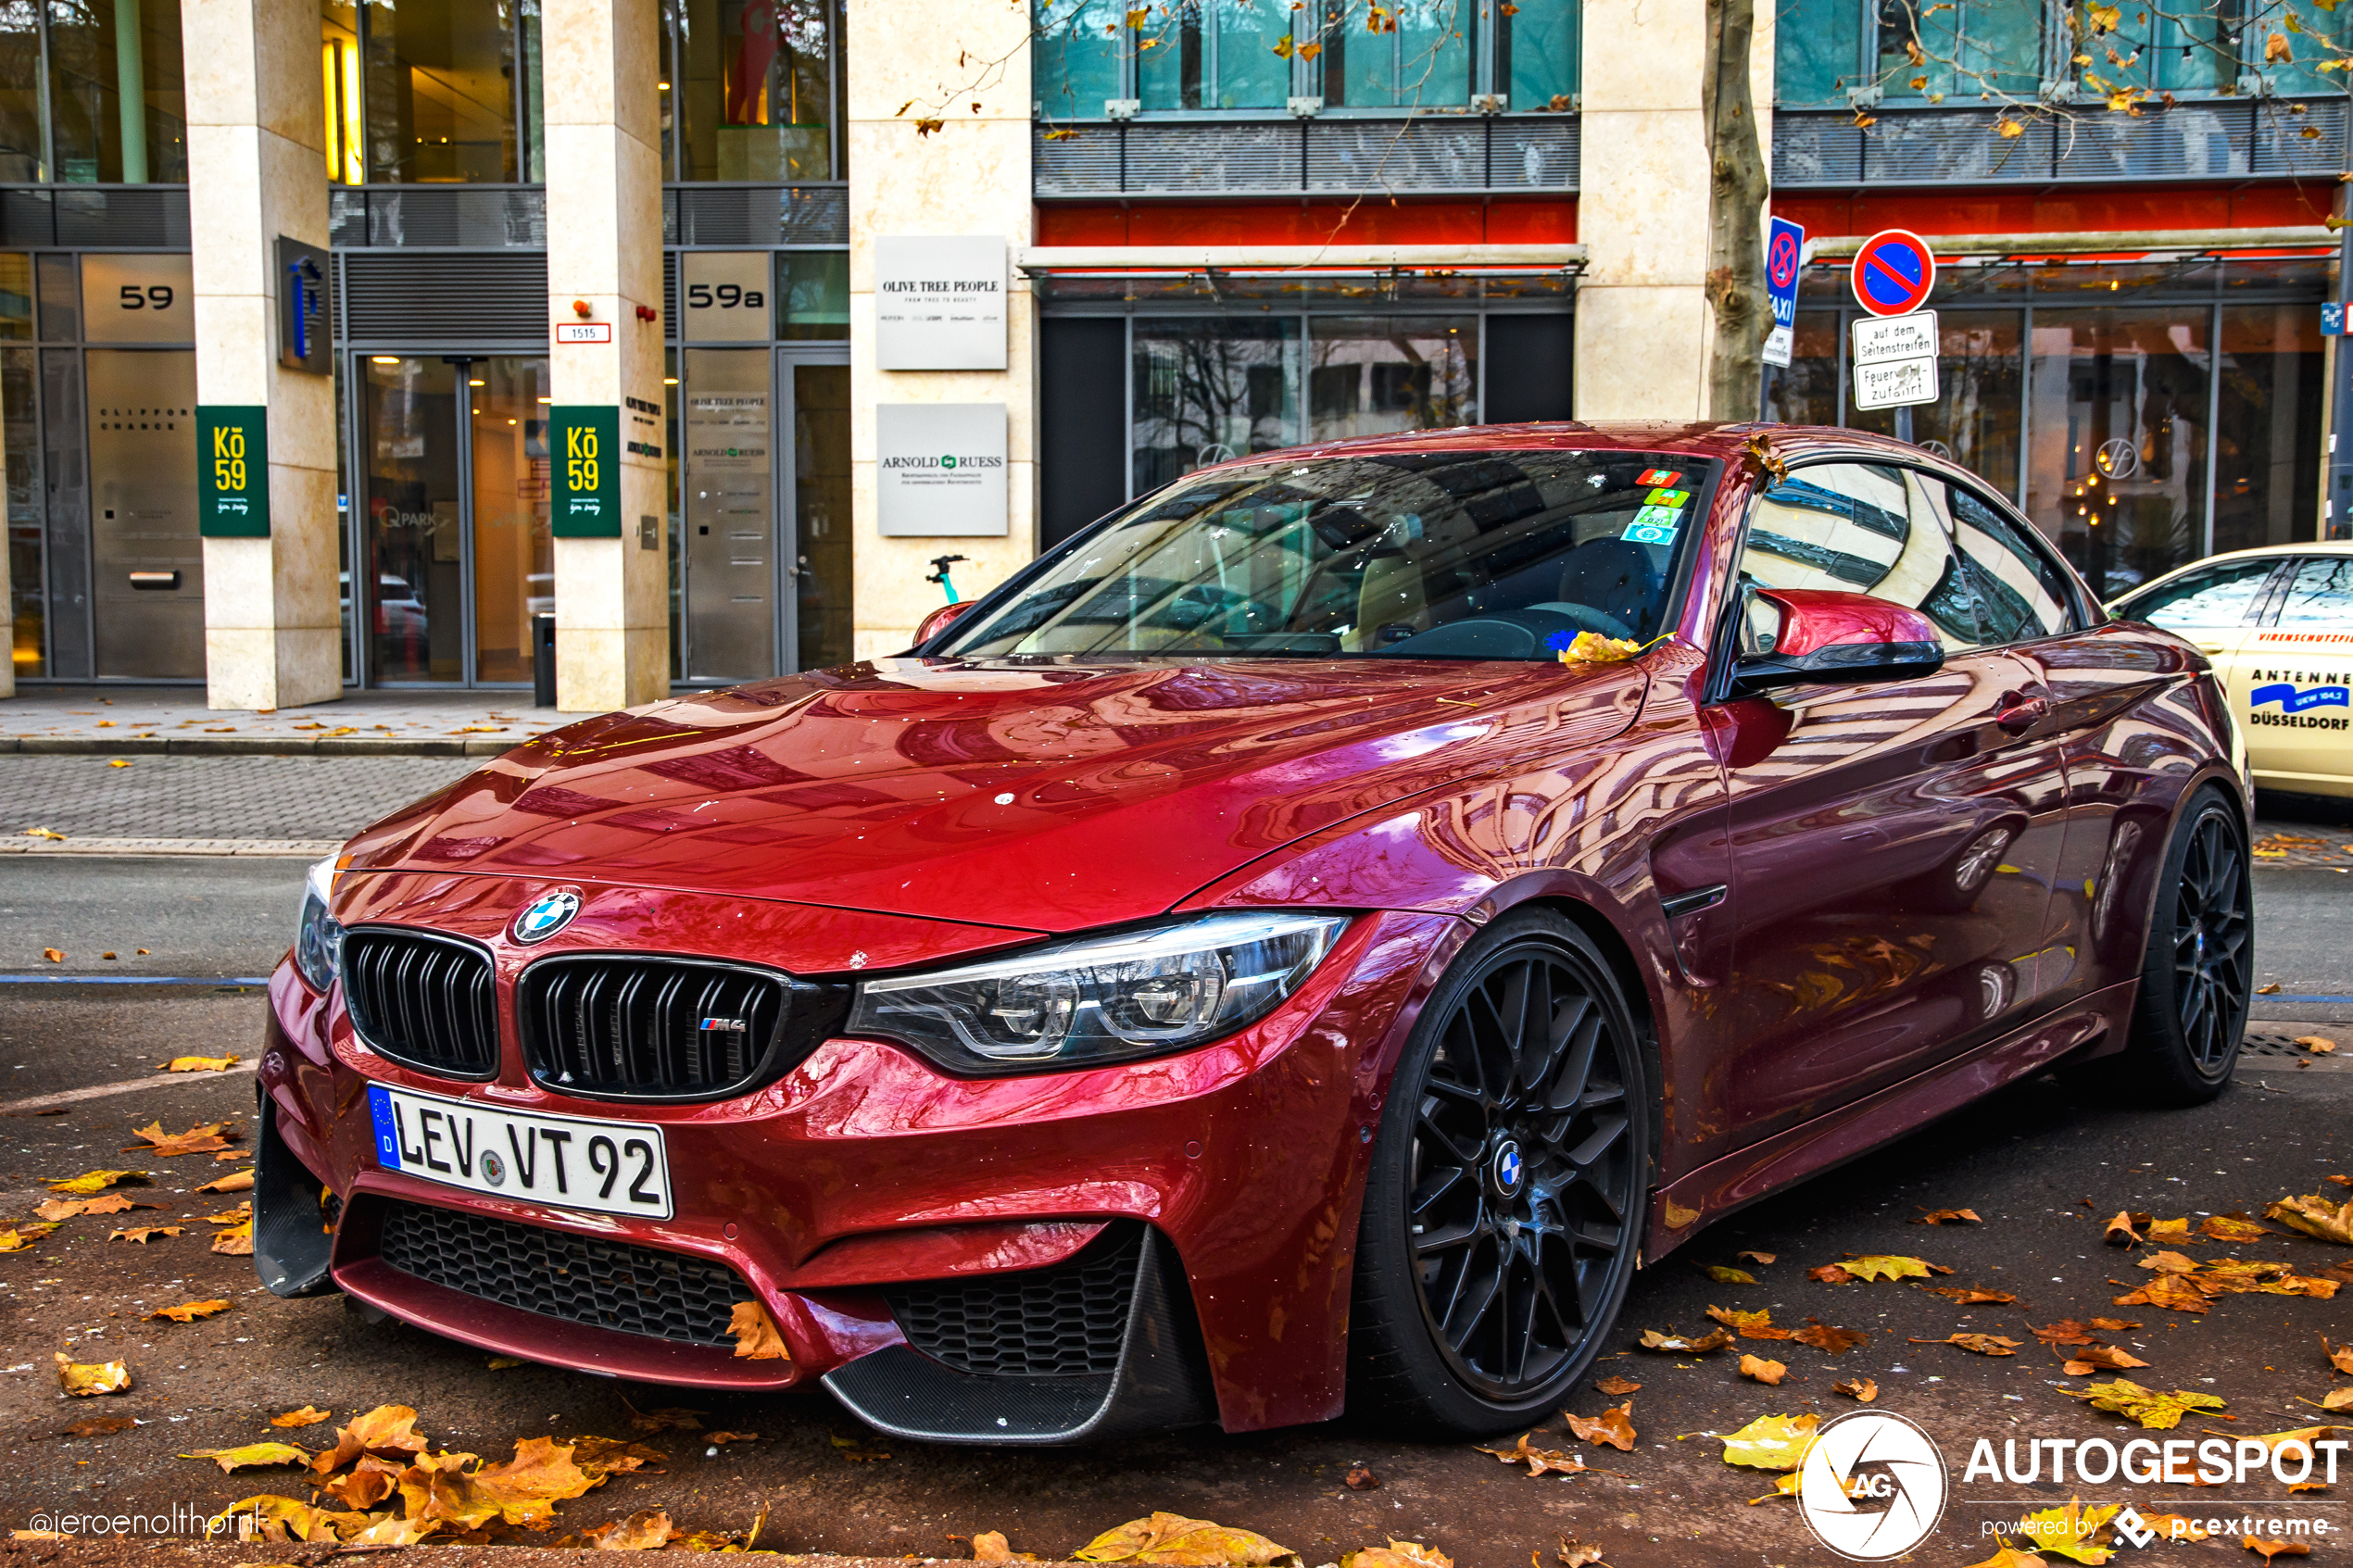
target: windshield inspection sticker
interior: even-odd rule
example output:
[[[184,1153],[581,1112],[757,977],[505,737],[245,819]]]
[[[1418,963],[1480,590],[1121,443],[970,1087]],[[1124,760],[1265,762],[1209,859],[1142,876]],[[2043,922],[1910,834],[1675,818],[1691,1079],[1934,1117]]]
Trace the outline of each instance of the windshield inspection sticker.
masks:
[[[1644,498],[1649,506],[1680,510],[1690,500],[1691,493],[1683,490],[1661,487],[1652,489]]]
[[[1637,511],[1633,519],[1622,533],[1621,539],[1640,544],[1671,545],[1675,542],[1681,519],[1681,513],[1674,508],[1663,506],[1644,506]]]
[[[1644,487],[1674,485],[1681,477],[1680,470],[1651,469],[1643,471],[1639,477],[1637,483]]]

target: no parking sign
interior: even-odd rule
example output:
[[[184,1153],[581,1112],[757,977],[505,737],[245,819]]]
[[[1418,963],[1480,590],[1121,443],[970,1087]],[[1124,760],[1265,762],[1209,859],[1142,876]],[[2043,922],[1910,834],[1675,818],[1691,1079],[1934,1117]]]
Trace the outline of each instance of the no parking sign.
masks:
[[[1767,259],[1767,282],[1773,325],[1765,341],[1761,358],[1765,364],[1786,368],[1792,364],[1799,276],[1805,238],[1804,228],[1783,218],[1770,218]]]
[[[1853,265],[1852,282],[1856,297],[1863,308],[1875,316],[1891,317],[1911,313],[1926,301],[1933,288],[1936,269],[1932,251],[1919,236],[1902,229],[1887,229],[1873,235],[1858,249]]]
[[[1857,409],[1900,408],[1937,401],[1939,333],[1935,312],[1919,309],[1933,290],[1936,268],[1932,252],[1922,238],[1906,230],[1886,229],[1871,236],[1856,253],[1851,282],[1856,301],[1875,320],[1857,320],[1854,324],[1852,387]],[[1898,434],[1909,439],[1909,426],[1903,426]]]

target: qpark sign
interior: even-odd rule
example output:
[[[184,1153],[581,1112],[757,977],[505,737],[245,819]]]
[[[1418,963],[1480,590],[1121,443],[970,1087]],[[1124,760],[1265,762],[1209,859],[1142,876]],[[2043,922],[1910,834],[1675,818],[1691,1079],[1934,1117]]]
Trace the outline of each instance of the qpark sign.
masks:
[[[1925,240],[1906,230],[1888,229],[1870,236],[1856,252],[1850,276],[1854,295],[1867,314],[1853,324],[1852,381],[1856,408],[1865,410],[1935,403],[1940,394],[1937,359],[1939,338],[1936,312],[1919,308],[1932,293],[1937,270],[1933,254]]]

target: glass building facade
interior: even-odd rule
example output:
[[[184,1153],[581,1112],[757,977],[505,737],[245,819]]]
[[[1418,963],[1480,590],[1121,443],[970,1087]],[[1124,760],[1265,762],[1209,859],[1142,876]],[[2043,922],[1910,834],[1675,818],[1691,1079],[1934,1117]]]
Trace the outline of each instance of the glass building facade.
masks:
[[[1952,456],[2018,502],[2106,598],[2202,555],[2317,537],[2324,359],[2316,306],[2325,282],[2322,262],[2258,259],[2153,265],[2006,264],[1945,268],[1929,307],[1938,311],[1940,400],[1910,410],[1913,439]],[[1802,285],[1793,365],[1767,371],[1766,418],[1790,422],[1843,425],[1895,433],[1894,410],[1855,411],[1849,389],[1854,308],[1843,267],[1813,268]]]

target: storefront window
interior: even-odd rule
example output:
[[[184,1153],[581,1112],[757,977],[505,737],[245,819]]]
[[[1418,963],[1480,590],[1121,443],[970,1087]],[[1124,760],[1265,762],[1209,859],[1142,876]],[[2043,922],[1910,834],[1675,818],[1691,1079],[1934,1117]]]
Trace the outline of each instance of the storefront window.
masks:
[[[2102,598],[2111,598],[2203,553],[2208,452],[2208,314],[2205,308],[2120,307],[2036,310],[2032,335],[2032,395],[2026,509],[2048,532],[2055,532],[2064,552]]]
[[[685,181],[794,182],[837,179],[833,135],[837,34],[834,0],[684,0],[669,17],[672,74],[666,77],[678,159],[674,178]]]
[[[500,182],[519,180],[517,27],[513,0],[369,0],[364,8],[364,85],[368,176],[382,182]]]
[[[1836,311],[1807,310],[1797,313],[1791,366],[1765,368],[1762,420],[1794,424],[1837,425],[1842,423],[1839,383],[1841,317]]]
[[[38,472],[38,426],[34,388],[35,365],[32,340],[31,261],[24,253],[0,253],[0,439],[4,439],[13,670],[21,678],[46,674],[42,524]]]
[[[185,105],[182,82],[178,0],[49,0],[49,79],[55,179],[62,182],[183,182],[187,180]]]
[[[1311,441],[1444,428],[1477,423],[1478,318],[1335,318],[1311,317],[1307,397]]]
[[[1196,469],[1234,457],[1292,445],[1300,442],[1301,322],[1291,318],[1265,320],[1138,320],[1133,327],[1132,493],[1141,494]]]
[[[2224,307],[2221,312],[2221,350],[2215,441],[2215,509],[2212,547],[2217,553],[2313,538],[2320,461],[2323,358],[2315,311],[2307,304]]]
[[[2017,310],[1940,310],[1939,401],[1913,410],[1913,440],[1967,467],[2005,495],[2016,498],[2019,471],[2023,363],[2021,350],[2022,315]],[[1852,412],[1844,423],[1885,434],[1896,433],[1894,409]]]

